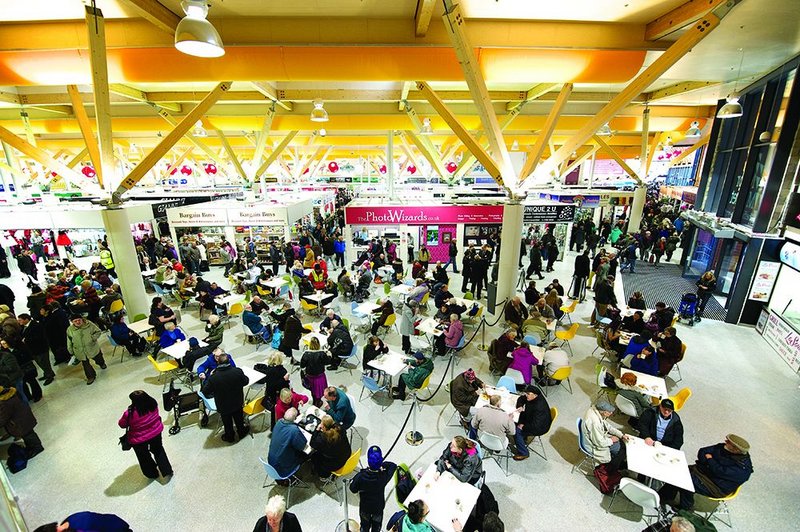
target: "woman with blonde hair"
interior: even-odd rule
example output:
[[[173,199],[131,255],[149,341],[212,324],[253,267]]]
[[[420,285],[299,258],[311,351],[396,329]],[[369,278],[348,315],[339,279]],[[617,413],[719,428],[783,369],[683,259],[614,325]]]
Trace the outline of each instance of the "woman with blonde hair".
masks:
[[[551,289],[545,298],[545,303],[553,310],[556,319],[560,319],[563,315],[563,311],[560,309],[563,304],[563,300],[559,297],[558,293],[555,289]]]
[[[716,288],[717,279],[712,271],[706,271],[696,283],[697,289],[697,306],[695,316],[695,321],[700,322],[707,303]]]
[[[328,385],[324,367],[331,361],[326,352],[322,350],[318,338],[315,336],[310,340],[308,349],[303,354],[300,362],[302,383],[311,393],[315,407],[321,405],[321,400]]]

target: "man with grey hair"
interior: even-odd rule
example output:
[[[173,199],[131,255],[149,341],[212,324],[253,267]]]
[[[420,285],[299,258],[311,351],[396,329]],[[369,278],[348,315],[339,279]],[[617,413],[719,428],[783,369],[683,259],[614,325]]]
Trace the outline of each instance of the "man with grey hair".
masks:
[[[303,532],[300,524],[295,514],[286,511],[286,503],[284,497],[280,495],[276,495],[269,498],[265,508],[265,515],[258,520],[253,531],[282,532]]]
[[[304,452],[307,442],[301,431],[300,427],[295,423],[298,415],[298,410],[290,407],[285,413],[282,419],[277,421],[272,431],[268,454],[268,462],[280,476],[287,476],[294,473],[308,457]],[[279,484],[288,485],[288,481],[275,481]]]
[[[597,462],[605,464],[607,472],[613,472],[617,471],[625,458],[624,436],[622,432],[606,421],[613,414],[616,408],[606,400],[599,400],[587,410],[583,418],[582,430],[584,439],[589,450]]]
[[[338,315],[331,309],[326,310],[326,316],[320,324],[319,328],[321,332],[327,334],[334,327],[332,323],[334,320],[340,323],[342,322],[342,318]]]
[[[513,443],[516,433],[516,429],[511,415],[502,410],[500,406],[502,399],[500,395],[492,395],[489,400],[489,404],[481,407],[477,409],[471,421],[470,438],[476,439],[479,431],[494,435],[501,439],[506,438]]]

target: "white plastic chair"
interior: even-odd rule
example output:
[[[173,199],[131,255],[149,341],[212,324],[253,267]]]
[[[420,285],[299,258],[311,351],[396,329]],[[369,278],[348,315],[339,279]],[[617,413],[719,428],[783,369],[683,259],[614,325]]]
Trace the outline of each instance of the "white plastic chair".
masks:
[[[576,419],[577,433],[577,441],[579,449],[584,456],[581,462],[574,465],[571,472],[573,473],[577,469],[581,470],[583,464],[589,462],[593,470],[597,463],[592,452],[586,444],[582,430],[583,421],[580,417]]]
[[[649,527],[652,517],[657,520],[661,517],[660,500],[658,493],[651,488],[637,481],[624,476],[615,490],[611,500],[607,509],[607,513],[612,513],[611,508],[618,493],[621,492],[630,501],[634,504],[642,508],[642,517]]]
[[[504,472],[507,477],[509,474],[509,461],[510,453],[507,448],[505,438],[501,438],[495,434],[479,431],[478,436],[479,441],[483,448],[489,452],[498,465]],[[504,470],[500,460],[505,457],[506,464]]]
[[[639,415],[633,402],[625,397],[617,393],[615,400],[616,405],[622,413],[632,417],[637,418]]]

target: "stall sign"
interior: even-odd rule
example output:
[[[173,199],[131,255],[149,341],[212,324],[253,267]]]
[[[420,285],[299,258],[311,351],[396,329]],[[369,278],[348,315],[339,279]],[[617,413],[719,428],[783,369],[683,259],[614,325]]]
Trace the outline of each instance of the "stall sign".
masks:
[[[800,335],[774,312],[770,314],[763,331],[763,337],[768,343],[794,371],[800,371]]]
[[[781,262],[797,270],[800,270],[800,246],[797,245],[790,242],[785,242],[780,251],[780,258]]]
[[[183,206],[194,205],[207,202],[224,200],[229,199],[233,199],[244,196],[242,192],[231,192],[215,195],[189,196],[184,196],[172,198],[167,198],[161,201],[151,204],[154,218],[162,218],[166,216],[167,209]]]
[[[197,209],[177,208],[167,209],[167,216],[169,224],[175,227],[191,227],[214,226],[224,226],[228,225],[227,212],[223,209],[209,209],[203,210]]]
[[[586,208],[601,207],[601,195],[575,195],[569,194],[565,195],[549,193],[540,193],[539,198],[544,200],[557,202],[564,204],[577,204],[581,207]]]
[[[345,223],[353,225],[395,225],[406,224],[415,225],[465,223],[502,223],[503,215],[503,205],[449,205],[447,206],[422,206],[418,207],[408,206],[358,206],[345,208]]]
[[[524,205],[523,223],[537,223],[541,224],[552,223],[571,223],[574,219],[575,213],[575,209],[574,205]]]
[[[286,208],[264,207],[253,206],[227,210],[228,222],[231,225],[255,226],[272,225],[284,225],[288,224],[286,212]]]
[[[749,298],[751,300],[767,302],[768,301],[774,286],[780,267],[780,262],[760,261],[756,274],[751,287]]]

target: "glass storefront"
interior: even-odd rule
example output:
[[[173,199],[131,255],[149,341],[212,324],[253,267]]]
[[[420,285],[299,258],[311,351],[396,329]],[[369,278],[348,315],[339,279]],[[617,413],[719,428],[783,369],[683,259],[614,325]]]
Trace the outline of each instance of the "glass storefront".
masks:
[[[685,275],[689,277],[699,277],[704,273],[709,270],[711,265],[716,242],[716,240],[710,232],[698,229],[693,248],[686,268]]]

